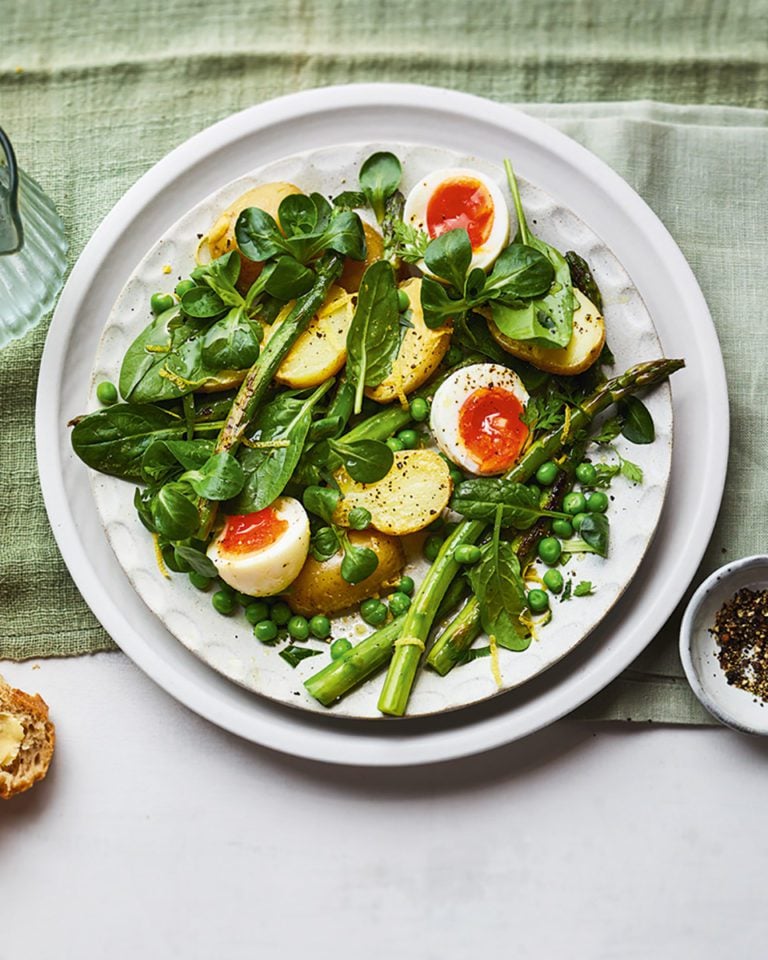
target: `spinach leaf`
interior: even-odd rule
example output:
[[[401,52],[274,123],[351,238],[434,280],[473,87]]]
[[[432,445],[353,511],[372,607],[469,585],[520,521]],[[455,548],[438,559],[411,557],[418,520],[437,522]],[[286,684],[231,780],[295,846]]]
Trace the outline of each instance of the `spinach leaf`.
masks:
[[[594,553],[603,557],[607,557],[609,545],[609,525],[608,518],[603,514],[587,514],[580,527],[578,536],[563,542],[562,549],[563,554],[584,553]]]
[[[472,248],[468,232],[464,229],[454,229],[446,232],[433,239],[427,246],[424,257],[427,267],[432,274],[443,279],[452,285],[460,293],[464,292],[466,275],[472,259]]]
[[[368,157],[361,167],[359,174],[360,187],[380,224],[383,218],[385,210],[385,202],[399,187],[402,175],[402,168],[399,160],[394,154],[387,152],[377,152]]]
[[[156,532],[169,541],[188,540],[196,534],[199,524],[199,515],[197,506],[194,500],[194,492],[188,484],[179,481],[165,484],[158,489],[149,504],[149,512]]]
[[[307,511],[318,516],[328,524],[332,523],[336,508],[341,497],[339,491],[329,487],[313,486],[306,487],[303,496],[303,504]]]
[[[249,319],[243,307],[236,307],[229,310],[225,317],[212,325],[205,334],[202,342],[201,359],[203,364],[215,370],[240,370],[250,368],[259,356],[260,342],[263,335],[261,325],[256,321]]]
[[[176,477],[186,470],[200,469],[213,454],[214,441],[201,439],[194,440],[170,440],[156,439],[145,450],[141,463],[142,478],[149,483],[161,483]]]
[[[198,469],[188,471],[182,475],[181,480],[187,481],[198,496],[211,500],[218,501],[229,500],[239,494],[245,484],[245,475],[240,464],[232,454],[223,451],[214,454]]]
[[[336,527],[332,526],[325,526],[318,529],[313,536],[311,542],[311,551],[314,559],[321,563],[325,562],[335,555],[339,551],[341,544],[339,534]]]
[[[503,479],[487,478],[478,478],[464,481],[456,486],[451,503],[451,508],[469,519],[492,521],[500,511],[502,525],[521,530],[529,529],[538,518],[543,517],[566,518],[565,514],[540,508],[538,494],[523,484]]]
[[[629,396],[619,404],[619,414],[622,435],[631,442],[637,444],[648,444],[653,442],[655,438],[655,428],[651,415],[641,400],[633,396]]]
[[[481,291],[483,298],[511,302],[542,296],[549,290],[554,279],[554,268],[549,258],[533,247],[518,243],[511,243],[499,256],[490,275],[485,280]]]
[[[372,515],[366,508],[360,507],[355,507],[348,513],[347,522],[350,528],[357,530],[363,530],[369,527],[372,519]]]
[[[370,265],[363,274],[354,315],[347,334],[347,376],[356,386],[354,413],[359,413],[362,408],[364,386],[376,386],[390,374],[400,346],[400,333],[397,288],[394,270],[389,261],[379,260]]]
[[[149,404],[131,404],[121,403],[97,411],[80,419],[73,428],[71,440],[74,451],[85,464],[100,472],[136,482],[143,482],[142,460],[149,447],[158,440],[182,439],[187,429],[183,420],[163,409]]]
[[[204,319],[217,317],[228,308],[219,295],[208,286],[196,286],[185,293],[181,301],[181,307],[184,313],[190,317]]]
[[[519,225],[516,242],[533,248],[548,259],[554,271],[554,281],[548,293],[514,306],[497,301],[492,304],[492,317],[501,332],[512,339],[532,340],[544,347],[561,348],[566,346],[572,337],[572,326],[575,298],[573,294],[569,267],[564,257],[554,248],[534,236],[527,225],[516,180],[509,161],[504,161]]]
[[[290,644],[279,651],[280,657],[284,659],[294,670],[302,660],[315,656],[320,655],[321,651],[307,647],[301,647],[294,644]]]
[[[243,210],[238,217],[235,227],[235,234],[239,250],[244,256],[253,261],[265,261],[279,254],[291,254],[290,250],[275,219],[269,214],[257,207],[250,207]]]
[[[286,302],[304,295],[312,288],[316,279],[315,273],[290,256],[281,256],[276,261],[263,271],[266,275],[263,284],[264,290],[270,295]]]
[[[365,194],[361,191],[344,191],[334,197],[332,202],[334,207],[338,207],[342,209],[352,209],[365,207],[367,202]]]
[[[345,534],[341,539],[344,550],[341,567],[341,576],[348,584],[355,585],[372,575],[378,565],[378,558],[375,552],[369,548],[352,544]]]
[[[394,460],[393,452],[385,443],[373,440],[364,440],[348,443],[335,440],[328,440],[330,449],[340,457],[349,475],[358,482],[367,484],[376,482],[384,477],[392,467]]]
[[[236,513],[250,513],[263,509],[275,500],[283,491],[295,469],[301,456],[310,426],[314,407],[333,384],[333,380],[327,380],[307,399],[302,399],[289,393],[280,394],[261,409],[254,420],[250,445],[246,444],[240,452],[240,461],[246,478],[244,487],[231,510]]]
[[[217,568],[204,552],[188,544],[176,544],[175,549],[176,556],[184,561],[191,569],[197,573],[207,577],[214,578],[218,576]]]
[[[484,547],[480,562],[470,570],[469,578],[473,592],[478,599],[482,626],[487,633],[494,636],[498,645],[510,650],[521,651],[527,649],[531,641],[528,628],[519,619],[526,606],[526,597],[519,561],[508,541],[500,541],[501,511],[498,507],[492,540]]]
[[[509,303],[517,310],[528,306],[526,301],[546,293],[552,285],[555,272],[550,260],[538,249],[519,243],[510,244],[500,255],[489,277],[479,267],[471,270],[472,249],[467,230],[457,229],[442,234],[428,244],[424,253],[424,260],[430,272],[450,285],[448,289],[429,276],[422,279],[421,301],[425,322],[432,329],[452,318],[457,322],[470,309],[490,304],[492,309],[502,309]]]

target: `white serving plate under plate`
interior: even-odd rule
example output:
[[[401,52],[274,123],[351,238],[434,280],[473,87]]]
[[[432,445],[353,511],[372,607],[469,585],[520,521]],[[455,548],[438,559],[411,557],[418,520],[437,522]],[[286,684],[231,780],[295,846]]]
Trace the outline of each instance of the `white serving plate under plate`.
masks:
[[[498,651],[502,686],[497,688],[488,659],[478,659],[442,677],[429,669],[419,672],[408,706],[408,717],[434,714],[475,703],[528,681],[570,652],[610,610],[634,575],[653,536],[661,512],[671,468],[672,408],[669,384],[663,384],[645,397],[656,427],[655,443],[635,447],[620,437],[615,446],[644,470],[644,482],[638,486],[620,478],[610,488],[611,548],[607,559],[590,556],[575,557],[564,571],[567,577],[595,583],[595,593],[566,603],[553,602],[553,618],[525,652]],[[131,343],[151,319],[148,300],[155,291],[171,292],[179,278],[192,272],[198,240],[237,197],[258,184],[284,180],[330,197],[355,184],[362,162],[377,150],[392,149],[403,163],[403,193],[435,170],[448,167],[476,169],[494,179],[506,193],[504,169],[478,157],[431,147],[377,142],[339,145],[304,152],[272,162],[214,192],[189,211],[151,247],[129,279],[110,313],[95,361],[88,409],[99,409],[95,386],[102,380],[118,381],[121,361]],[[278,655],[278,650],[257,643],[243,612],[226,619],[213,609],[209,596],[196,590],[184,575],[165,580],[158,571],[152,541],[132,507],[135,485],[91,471],[95,501],[114,551],[140,597],[186,647],[223,675],[257,693],[296,708],[328,712],[304,690],[303,681],[329,662],[328,646],[313,640],[307,645],[323,652],[293,668]],[[617,373],[636,363],[661,357],[661,345],[645,305],[616,257],[584,223],[540,189],[528,183],[520,183],[524,209],[539,236],[561,250],[576,249],[591,265],[604,299],[608,341],[616,359],[613,370]],[[332,707],[333,714],[385,722],[377,707],[383,676],[364,683]],[[372,632],[357,615],[335,618],[332,637],[346,636],[356,641]],[[407,570],[419,584],[429,566],[418,558]],[[600,459],[616,461],[616,457],[593,452]]]
[[[51,326],[42,363],[37,411],[37,446],[42,488],[54,532],[74,579],[101,622],[135,662],[175,697],[216,723],[254,741],[298,755],[326,761],[386,765],[432,762],[477,752],[524,736],[570,711],[611,681],[642,649],[672,611],[700,561],[716,517],[724,483],[728,441],[727,391],[719,348],[707,307],[688,265],[662,224],[626,183],[598,159],[565,136],[511,108],[455,92],[413,86],[363,85],[304,92],[257,106],[224,120],[186,142],[149,171],[113,209],[87,246],[70,277]],[[516,690],[482,704],[439,716],[374,724],[289,710],[242,689],[208,668],[180,644],[139,599],[106,542],[82,466],[71,453],[64,424],[80,411],[104,321],[121,288],[150,245],[186,212],[215,189],[259,166],[305,149],[309,142],[318,148],[350,142],[426,142],[449,150],[461,144],[488,163],[510,155],[520,173],[589,225],[624,266],[655,321],[666,356],[685,356],[689,368],[674,378],[676,436],[667,506],[645,562],[620,602],[584,642],[559,663]]]

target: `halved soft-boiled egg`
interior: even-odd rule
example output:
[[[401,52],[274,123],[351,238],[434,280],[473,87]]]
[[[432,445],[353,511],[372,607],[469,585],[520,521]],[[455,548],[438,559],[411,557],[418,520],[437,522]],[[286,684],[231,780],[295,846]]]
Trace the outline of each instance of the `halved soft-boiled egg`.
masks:
[[[436,441],[443,453],[469,473],[484,476],[504,473],[514,465],[520,457],[528,437],[528,428],[521,418],[528,401],[528,394],[520,378],[508,368],[492,363],[479,363],[457,370],[440,385],[433,398],[430,425]]]
[[[295,498],[281,497],[269,506],[255,513],[227,516],[223,528],[208,547],[207,554],[216,567],[222,580],[234,589],[252,597],[266,597],[282,592],[296,579],[308,555],[310,540],[309,519],[302,505]]]
[[[501,190],[497,183],[488,176],[467,168],[449,168],[436,171],[421,179],[410,191],[404,207],[404,221],[434,239],[450,230],[462,228],[468,232],[473,252],[471,267],[489,268],[507,244],[510,232],[510,213]],[[422,262],[419,269],[425,269]]]

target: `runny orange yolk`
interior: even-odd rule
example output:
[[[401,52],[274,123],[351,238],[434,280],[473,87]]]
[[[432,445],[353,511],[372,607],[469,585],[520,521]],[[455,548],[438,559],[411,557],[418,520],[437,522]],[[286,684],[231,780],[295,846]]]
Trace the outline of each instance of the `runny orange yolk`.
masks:
[[[234,554],[251,553],[263,549],[276,541],[287,529],[289,525],[287,521],[279,517],[274,507],[267,507],[258,512],[242,515],[231,515],[227,517],[224,533],[219,542],[220,548],[227,553]]]
[[[515,394],[500,387],[488,387],[475,390],[465,401],[459,412],[459,436],[466,449],[484,473],[501,473],[510,468],[518,459],[528,434],[528,429],[521,419],[523,406]]]
[[[451,230],[462,228],[467,230],[473,251],[479,249],[489,237],[493,225],[494,209],[492,197],[482,182],[468,177],[443,181],[432,194],[427,204],[426,219],[427,230],[431,239]]]

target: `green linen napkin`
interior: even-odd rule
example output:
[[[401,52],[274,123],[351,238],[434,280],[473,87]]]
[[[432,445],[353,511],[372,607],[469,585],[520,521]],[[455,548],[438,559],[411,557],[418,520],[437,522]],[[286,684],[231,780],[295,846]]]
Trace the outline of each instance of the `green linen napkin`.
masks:
[[[0,122],[12,136],[21,162],[54,199],[67,225],[71,256],[75,258],[99,222],[132,182],[176,144],[215,120],[245,106],[285,92],[329,83],[380,80],[433,83],[508,101],[653,97],[673,101],[733,102],[748,107],[768,107],[768,60],[760,42],[760,10],[728,9],[692,15],[686,0],[658,1],[620,10],[586,2],[515,1],[483,8],[451,0],[379,5],[344,2],[321,4],[274,0],[253,7],[227,0],[208,6],[176,0],[118,5],[73,0],[65,15],[50,1],[27,6],[0,0],[5,42],[0,53]],[[768,159],[768,114],[758,110],[631,102],[525,106],[596,151],[629,180],[669,226],[698,275],[715,317],[729,373],[734,434],[731,474],[719,524],[698,579],[725,559],[761,550],[765,541],[766,413],[761,402],[762,370],[754,358],[766,355],[766,332],[761,323],[763,237],[768,196],[764,173]],[[71,655],[115,648],[76,591],[56,550],[42,506],[34,464],[33,417],[35,384],[46,324],[0,353],[0,465],[2,537],[0,541],[0,659]],[[697,723],[705,718],[680,675],[673,621],[630,670],[581,711],[583,716]]]

